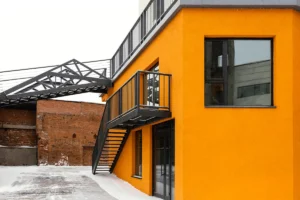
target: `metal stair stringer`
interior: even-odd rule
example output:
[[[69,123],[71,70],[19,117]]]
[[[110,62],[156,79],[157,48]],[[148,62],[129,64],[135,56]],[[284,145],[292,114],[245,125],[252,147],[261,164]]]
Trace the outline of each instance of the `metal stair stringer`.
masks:
[[[99,131],[94,149],[93,154],[92,172],[95,174],[98,172],[108,172],[112,173],[117,163],[126,142],[130,133],[130,129],[106,129],[107,121],[106,123],[107,106],[106,106],[102,120],[100,126]]]
[[[131,131],[130,129],[126,129],[126,132],[123,139],[121,144],[119,148],[119,150],[114,160],[114,162],[113,162],[111,167],[110,168],[110,173],[113,173],[113,171],[117,163],[120,156],[125,145]]]
[[[108,128],[109,117],[110,113],[109,107],[109,103],[107,101],[103,114],[94,148],[92,158],[92,173],[95,174],[98,172],[102,172],[104,171],[112,173],[120,156],[130,133],[131,128]]]

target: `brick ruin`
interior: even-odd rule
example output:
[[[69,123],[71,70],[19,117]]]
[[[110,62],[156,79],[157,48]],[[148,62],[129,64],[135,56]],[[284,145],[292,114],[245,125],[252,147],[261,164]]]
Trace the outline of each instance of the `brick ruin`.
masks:
[[[36,154],[37,154],[36,148],[37,140],[35,126],[36,124],[35,111],[28,110],[6,109],[0,109],[0,165],[33,165],[37,164]]]
[[[93,148],[104,109],[104,105],[88,103],[59,101],[53,100],[42,100],[37,102],[36,110],[32,111],[28,110],[6,109],[0,109],[0,165],[69,165],[74,166],[87,165],[91,165],[91,159]]]

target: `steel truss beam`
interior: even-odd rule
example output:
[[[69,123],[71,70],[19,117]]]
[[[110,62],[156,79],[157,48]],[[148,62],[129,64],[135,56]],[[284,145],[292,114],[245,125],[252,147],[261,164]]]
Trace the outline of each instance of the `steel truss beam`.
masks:
[[[57,66],[52,69],[26,81],[11,88],[1,93],[0,94],[0,107],[3,107],[25,103],[32,101],[36,101],[40,99],[46,99],[65,96],[89,92],[106,93],[108,88],[112,86],[112,80],[106,77],[106,69],[104,69],[100,72],[92,69],[86,65],[74,59],[73,59],[63,64],[58,66]]]

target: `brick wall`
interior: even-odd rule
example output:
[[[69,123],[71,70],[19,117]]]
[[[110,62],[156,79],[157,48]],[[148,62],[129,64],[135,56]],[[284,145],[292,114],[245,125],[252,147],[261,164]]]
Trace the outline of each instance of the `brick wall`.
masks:
[[[87,146],[94,146],[105,105],[86,103],[71,102],[48,100],[43,100],[37,102],[36,129],[38,137],[38,160],[39,164],[62,165],[90,165],[91,161],[91,148],[87,148]]]
[[[0,145],[7,146],[36,146],[37,142],[36,138],[37,139],[35,130],[13,129],[8,129],[4,128],[6,129],[0,129]]]
[[[37,140],[35,127],[36,121],[36,112],[31,110],[9,109],[0,109],[0,165],[35,165],[37,162],[37,157],[36,150]]]
[[[36,138],[36,134],[34,126],[35,126],[36,122],[36,115],[35,111],[26,110],[10,109],[0,109],[0,145],[5,146],[36,146],[37,143]],[[31,126],[30,130],[28,127]]]
[[[10,109],[0,109],[0,123],[10,124],[17,125],[33,125],[33,127],[36,123],[36,115],[35,111],[28,110]]]
[[[91,156],[92,158],[93,149],[94,145],[92,146],[84,146],[83,149],[83,165],[86,166],[90,166],[92,165],[92,161]]]

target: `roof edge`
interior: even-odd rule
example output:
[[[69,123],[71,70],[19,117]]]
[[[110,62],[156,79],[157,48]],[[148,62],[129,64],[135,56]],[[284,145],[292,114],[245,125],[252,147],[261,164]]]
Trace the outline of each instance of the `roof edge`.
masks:
[[[294,8],[292,9],[300,10],[300,0],[180,0],[180,5],[183,7],[195,7],[214,8]]]

